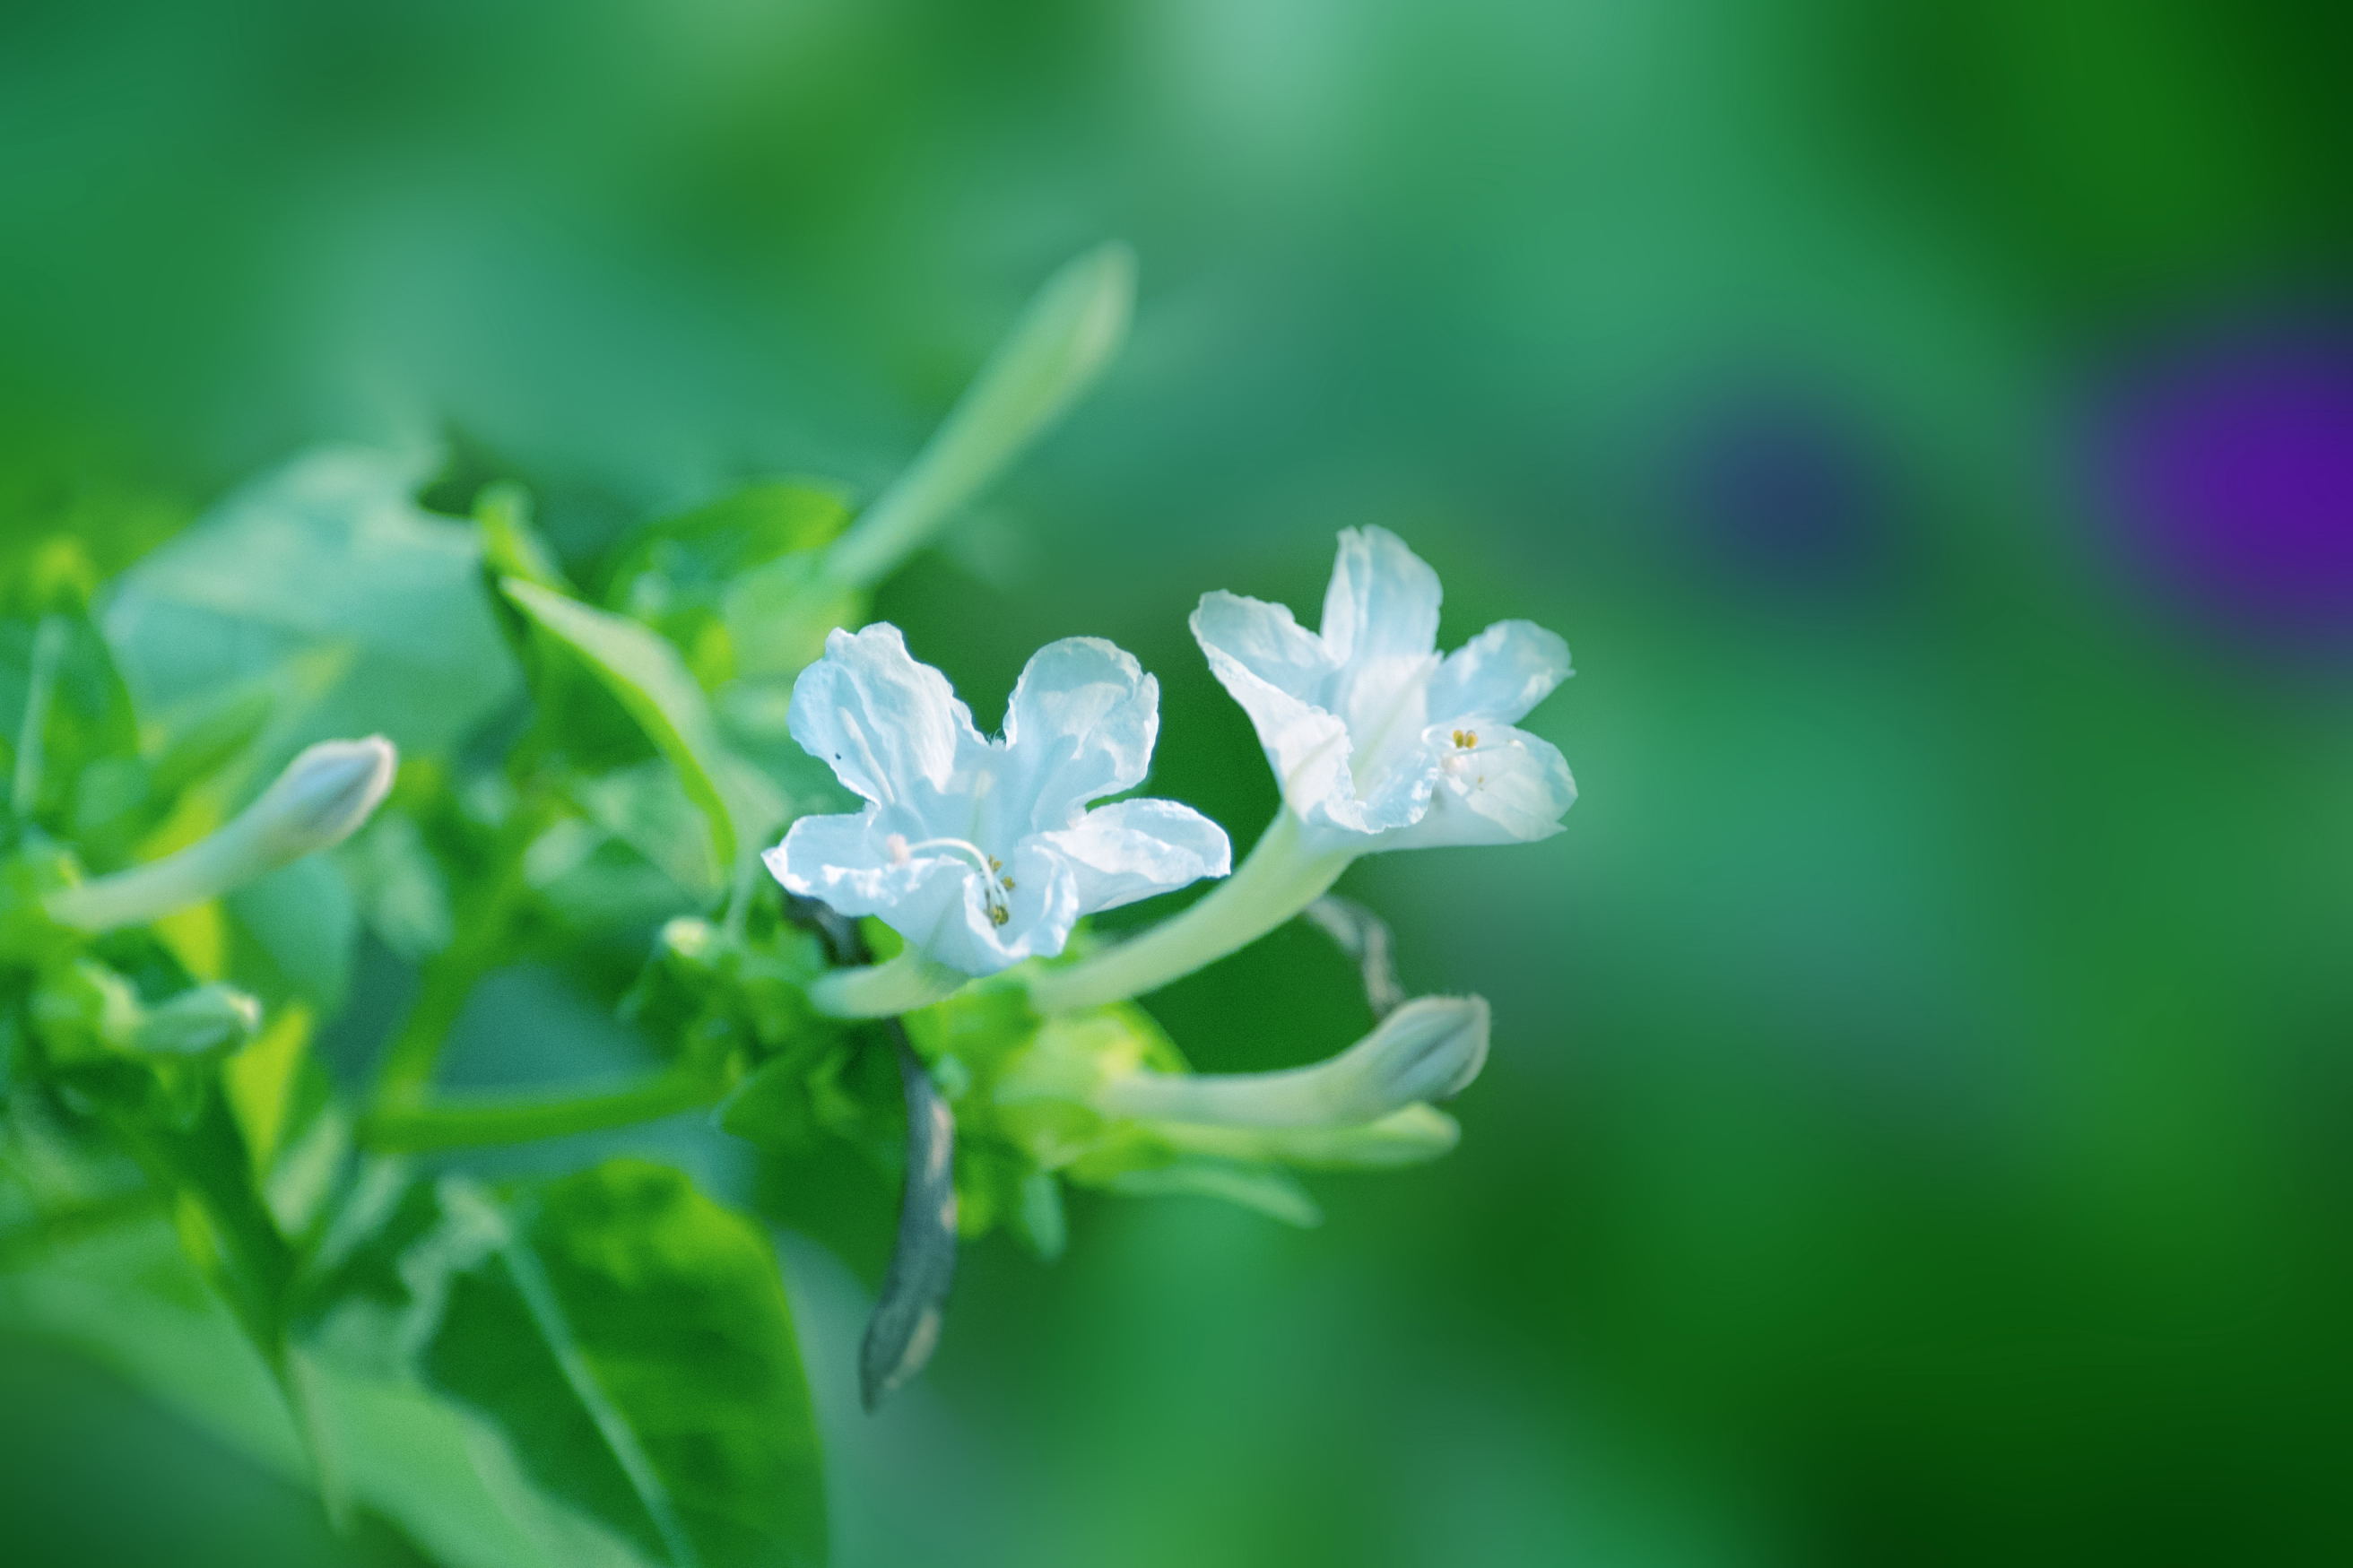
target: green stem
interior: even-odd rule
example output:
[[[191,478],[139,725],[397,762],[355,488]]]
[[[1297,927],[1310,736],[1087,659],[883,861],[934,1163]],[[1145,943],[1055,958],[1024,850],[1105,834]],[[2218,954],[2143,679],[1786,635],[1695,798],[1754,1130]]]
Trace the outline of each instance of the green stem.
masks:
[[[362,1123],[360,1135],[363,1144],[377,1152],[409,1153],[515,1144],[627,1127],[717,1104],[725,1086],[710,1073],[679,1068],[619,1089],[583,1095],[548,1095],[453,1097],[426,1104],[389,1108],[372,1112]]]
[[[1354,858],[1348,850],[1314,852],[1305,847],[1297,817],[1285,808],[1277,816],[1243,862],[1226,881],[1176,916],[1110,949],[1065,968],[1042,970],[1029,980],[1031,1002],[1043,1014],[1110,1005],[1151,992],[1250,943],[1301,911],[1327,890]]]
[[[510,928],[527,890],[523,868],[524,853],[544,822],[546,808],[519,807],[496,841],[490,878],[459,918],[450,944],[427,959],[421,968],[417,993],[379,1063],[373,1092],[373,1104],[385,1109],[417,1100],[429,1086],[452,1028],[480,981],[503,959]]]
[[[836,1017],[881,1017],[901,1015],[941,1001],[968,983],[968,974],[926,959],[910,947],[896,957],[878,964],[833,970],[817,979],[808,988],[809,1000],[818,1012]]]
[[[101,931],[150,920],[213,899],[256,874],[250,846],[234,824],[170,856],[87,882],[56,890],[46,900],[49,914],[61,923],[87,931]]]

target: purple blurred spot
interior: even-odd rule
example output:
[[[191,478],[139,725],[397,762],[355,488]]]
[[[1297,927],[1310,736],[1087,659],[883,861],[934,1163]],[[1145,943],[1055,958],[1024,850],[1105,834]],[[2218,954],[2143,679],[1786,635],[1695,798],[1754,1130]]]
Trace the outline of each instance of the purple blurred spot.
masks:
[[[2339,641],[2353,634],[2353,334],[2341,321],[2303,321],[2209,333],[2165,352],[2120,384],[2103,409],[2096,433],[2103,479],[2136,566],[2163,593],[2196,612],[2271,642]]]

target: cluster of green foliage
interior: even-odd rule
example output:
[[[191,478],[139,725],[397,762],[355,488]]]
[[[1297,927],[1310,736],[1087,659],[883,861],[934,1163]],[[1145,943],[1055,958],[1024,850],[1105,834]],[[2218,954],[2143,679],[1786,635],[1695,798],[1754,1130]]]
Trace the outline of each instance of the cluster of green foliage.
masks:
[[[1090,1103],[1108,1074],[1186,1068],[1166,1036],[1132,1003],[1041,1020],[1019,984],[980,984],[899,1024],[839,1023],[812,1010],[806,987],[841,955],[790,910],[757,858],[797,815],[846,799],[785,731],[792,680],[832,626],[860,621],[880,557],[863,514],[826,483],[767,480],[638,530],[599,561],[562,563],[533,528],[523,489],[377,452],[336,448],[301,458],[103,582],[81,531],[47,537],[12,559],[0,590],[0,1281],[13,1315],[103,1352],[254,1452],[313,1479],[336,1519],[397,1532],[449,1563],[744,1564],[819,1561],[826,1547],[820,1443],[768,1227],[679,1168],[596,1152],[529,1174],[486,1176],[453,1153],[559,1141],[697,1111],[757,1150],[771,1213],[866,1258],[889,1242],[888,1215],[842,1194],[894,1192],[912,1160],[902,1089],[935,1097],[954,1126],[954,1208],[900,1234],[892,1276],[927,1244],[938,1289],[957,1240],[1004,1227],[1042,1258],[1062,1247],[1062,1186],[1210,1193],[1303,1224],[1315,1213],[1290,1163],[1382,1163],[1393,1154],[1273,1146],[1118,1120]],[[145,922],[92,933],[51,918],[49,896],[203,839],[307,741],[376,731],[399,744],[402,766],[384,808],[348,843]],[[554,968],[607,1005],[650,1056],[625,1081],[465,1090],[441,1083],[445,1047],[486,977],[522,964]],[[386,956],[414,987],[387,1039],[353,1043],[334,1029],[359,946]],[[987,474],[952,423],[915,475],[944,509]],[[928,1345],[896,1342],[883,1360],[911,1370]],[[467,489],[470,516],[426,508]],[[1033,385],[1023,429],[1052,413]]]

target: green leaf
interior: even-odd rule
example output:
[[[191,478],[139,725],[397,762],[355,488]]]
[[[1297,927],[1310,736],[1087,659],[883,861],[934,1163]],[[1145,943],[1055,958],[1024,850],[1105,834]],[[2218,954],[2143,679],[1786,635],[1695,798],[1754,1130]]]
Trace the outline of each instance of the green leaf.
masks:
[[[10,1324],[80,1351],[149,1391],[199,1428],[298,1484],[312,1479],[280,1391],[222,1302],[204,1287],[166,1226],[150,1219],[106,1230],[51,1250],[35,1261],[12,1260],[6,1305]],[[303,1376],[313,1381],[321,1435],[356,1502],[393,1521],[437,1562],[456,1568],[637,1568],[647,1561],[608,1531],[535,1489],[498,1428],[416,1383],[298,1350]]]
[[[551,637],[575,653],[632,716],[676,770],[690,796],[706,816],[716,863],[733,868],[776,826],[784,809],[770,789],[724,746],[702,690],[674,648],[645,626],[513,577],[501,583],[509,599]]]
[[[569,594],[574,591],[552,551],[532,522],[528,492],[509,480],[487,486],[476,500],[473,513],[481,534],[485,566],[495,577],[516,577],[554,592]]]
[[[753,1223],[702,1196],[681,1173],[639,1162],[617,1162],[504,1198],[452,1178],[438,1188],[445,1226],[479,1239],[473,1247],[438,1244],[448,1275],[420,1362],[431,1383],[504,1429],[537,1486],[676,1568],[760,1568],[821,1562],[826,1536],[818,1445],[786,1300],[770,1244]]]
[[[682,888],[705,899],[723,889],[724,863],[713,861],[712,838],[695,804],[682,792],[678,773],[659,760],[650,759],[637,766],[620,769],[570,784],[568,793],[589,820],[660,868]]]
[[[358,915],[351,889],[332,857],[312,856],[291,863],[232,892],[224,902],[233,921],[239,973],[249,973],[269,1001],[298,997],[324,1015],[339,1010],[348,988],[353,945],[358,931]]]
[[[776,663],[771,646],[783,629],[768,619],[745,622],[734,610],[739,586],[748,578],[797,560],[803,570],[848,525],[848,499],[835,488],[810,481],[769,480],[750,485],[702,508],[648,525],[628,541],[615,566],[605,597],[607,605],[654,627],[684,652],[688,664],[707,689],[733,677],[745,658],[764,669]]]
[[[385,733],[407,754],[444,752],[519,690],[519,673],[497,630],[480,577],[480,542],[472,527],[427,515],[410,499],[428,466],[389,453],[341,447],[315,451],[233,493],[192,528],[136,564],[118,582],[103,616],[104,629],[142,710],[159,712],[253,676],[340,653],[332,680],[298,726],[273,739],[286,751],[329,736]]]
[[[385,810],[335,854],[338,866],[343,871],[364,926],[396,954],[417,963],[448,947],[455,935],[455,911],[448,879],[414,817],[406,812]]]
[[[31,621],[0,621],[0,799],[19,820],[37,820],[61,831],[71,824],[77,794],[90,770],[104,762],[137,767],[138,736],[128,692],[97,629],[78,608],[63,607]],[[126,804],[135,804],[144,795],[143,779],[133,777]]]

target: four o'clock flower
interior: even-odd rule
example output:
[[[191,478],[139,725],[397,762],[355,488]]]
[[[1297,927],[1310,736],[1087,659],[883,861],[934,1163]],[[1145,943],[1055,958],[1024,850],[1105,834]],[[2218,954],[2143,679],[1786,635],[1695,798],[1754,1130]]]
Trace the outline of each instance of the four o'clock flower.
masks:
[[[1206,595],[1190,623],[1215,674],[1249,713],[1282,789],[1283,809],[1231,880],[1175,919],[1090,961],[1033,979],[1032,1000],[1049,1011],[1099,1005],[1150,991],[1256,939],[1318,898],[1356,856],[1393,848],[1534,841],[1554,834],[1577,792],[1556,748],[1513,726],[1571,673],[1567,646],[1558,637],[1525,620],[1496,623],[1451,656],[1435,649],[1441,590],[1435,573],[1386,529],[1344,531],[1318,633],[1304,630],[1287,608],[1222,592]]]
[[[984,739],[942,673],[912,658],[897,627],[880,623],[855,633],[831,632],[824,657],[801,673],[792,691],[791,733],[869,805],[859,814],[801,818],[765,861],[788,890],[821,900],[843,914],[877,916],[907,940],[906,954],[895,963],[828,976],[812,994],[822,1008],[849,1016],[902,1011],[944,995],[965,979],[1061,952],[1078,918],[1229,871],[1231,853],[1224,831],[1190,808],[1166,800],[1132,799],[1089,810],[1092,802],[1133,787],[1144,779],[1157,731],[1157,684],[1131,656],[1101,638],[1066,638],[1041,648],[1024,668],[1008,704],[1002,740]]]
[[[1567,763],[1553,745],[1512,726],[1571,674],[1568,648],[1560,637],[1525,621],[1498,622],[1451,656],[1435,651],[1441,592],[1437,574],[1390,531],[1369,527],[1343,532],[1318,634],[1299,627],[1289,608],[1219,591],[1204,596],[1190,623],[1214,672],[1249,715],[1310,846],[1356,851],[1535,840],[1554,834],[1576,794]]]

